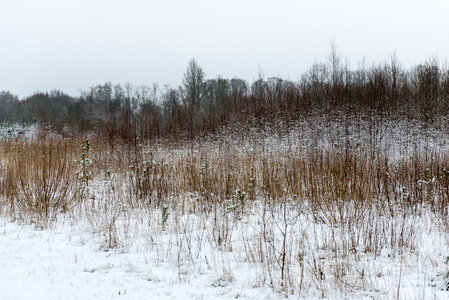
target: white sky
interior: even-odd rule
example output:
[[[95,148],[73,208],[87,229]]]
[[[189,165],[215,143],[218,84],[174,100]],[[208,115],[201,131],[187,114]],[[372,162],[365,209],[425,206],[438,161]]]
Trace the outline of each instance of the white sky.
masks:
[[[367,62],[383,62],[395,51],[404,66],[420,63],[436,54],[442,62],[449,57],[449,0],[408,1],[380,0],[373,1],[339,0],[292,1],[288,0],[234,0],[226,1],[204,0],[71,0],[0,0],[0,90],[7,90],[21,98],[39,91],[59,89],[74,96],[79,95],[79,90],[109,81],[113,83],[151,84],[155,82],[176,86],[180,84],[189,59],[194,57],[210,79],[220,75],[226,78],[238,77],[250,81],[257,78],[259,65],[266,77],[277,76],[296,81],[315,61],[322,62],[329,52],[329,45],[334,37],[340,54],[349,59],[353,70],[365,56]]]

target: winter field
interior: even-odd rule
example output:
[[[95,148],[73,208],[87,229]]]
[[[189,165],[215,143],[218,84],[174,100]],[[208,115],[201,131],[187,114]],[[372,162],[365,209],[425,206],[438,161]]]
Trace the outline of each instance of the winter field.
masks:
[[[449,299],[449,238],[448,234],[449,174],[448,130],[443,126],[426,127],[417,122],[336,115],[331,116],[315,115],[290,124],[279,121],[263,127],[228,127],[213,135],[199,136],[195,142],[163,141],[126,143],[106,138],[64,138],[36,127],[1,128],[0,155],[0,299],[357,299]]]

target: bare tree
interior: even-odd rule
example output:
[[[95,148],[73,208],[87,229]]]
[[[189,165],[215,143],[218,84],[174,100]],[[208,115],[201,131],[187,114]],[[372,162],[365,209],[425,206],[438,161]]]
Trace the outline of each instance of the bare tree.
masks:
[[[6,121],[13,121],[16,116],[16,112],[19,101],[19,100],[17,96],[12,94],[8,91],[1,91],[0,94],[0,123]]]
[[[330,78],[330,82],[332,86],[332,97],[334,98],[339,96],[341,92],[343,82],[343,69],[341,65],[341,56],[338,51],[335,41],[335,37],[330,44],[330,52],[327,58],[327,62],[330,73],[329,71]]]
[[[200,109],[201,102],[203,102],[206,90],[205,87],[205,73],[193,57],[189,62],[184,76],[182,88],[182,92],[183,96],[182,98],[184,106],[187,111],[190,130],[191,134],[198,120]]]

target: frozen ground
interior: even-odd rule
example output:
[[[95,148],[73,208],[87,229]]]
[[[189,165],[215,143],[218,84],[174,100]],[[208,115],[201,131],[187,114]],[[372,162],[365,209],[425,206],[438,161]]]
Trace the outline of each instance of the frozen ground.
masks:
[[[177,218],[163,230],[158,226],[148,226],[146,221],[133,219],[123,226],[124,230],[117,233],[121,246],[111,250],[105,250],[105,238],[88,222],[59,219],[51,228],[43,230],[11,221],[3,216],[0,221],[0,299],[227,299],[277,299],[281,298],[298,299],[396,299],[398,294],[400,299],[449,299],[449,293],[446,289],[448,267],[446,260],[449,251],[446,237],[431,220],[422,220],[416,227],[417,243],[415,251],[395,255],[393,250],[383,250],[377,257],[360,252],[350,257],[344,255],[338,256],[336,251],[311,238],[303,240],[304,248],[311,252],[304,255],[306,264],[319,265],[327,277],[317,281],[308,267],[304,267],[305,272],[301,273],[293,269],[288,271],[294,282],[303,275],[303,294],[288,295],[270,288],[264,265],[249,261],[247,253],[256,240],[260,226],[257,217],[244,218],[239,226],[234,226],[233,235],[225,249],[215,248],[207,241],[214,234],[197,217],[190,215]],[[306,220],[298,220],[292,228],[290,247],[294,248],[297,241],[294,232],[298,230],[316,234],[319,239],[335,236],[336,232]],[[337,273],[333,271],[339,263],[348,284],[336,290],[329,285]]]
[[[114,298],[125,299],[221,299],[244,298],[267,298],[269,289],[253,289],[245,284],[244,280],[233,282],[207,270],[200,274],[187,276],[187,272],[179,279],[178,268],[172,267],[170,263],[159,262],[153,259],[159,255],[150,251],[144,245],[141,249],[126,253],[99,250],[94,236],[90,237],[85,233],[81,236],[73,232],[72,226],[59,224],[55,228],[47,230],[38,230],[28,225],[20,225],[1,218],[0,233],[0,299],[110,299]]]

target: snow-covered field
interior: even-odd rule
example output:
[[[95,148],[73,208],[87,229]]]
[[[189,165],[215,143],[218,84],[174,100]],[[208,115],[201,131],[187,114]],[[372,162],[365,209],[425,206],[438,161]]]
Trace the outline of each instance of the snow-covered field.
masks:
[[[190,273],[191,266],[180,266],[181,270],[173,266],[174,262],[165,257],[176,249],[167,248],[167,245],[151,245],[151,241],[140,240],[127,242],[135,244],[130,252],[110,251],[106,252],[98,249],[95,236],[87,232],[76,232],[76,226],[59,223],[56,228],[45,230],[36,230],[32,226],[16,224],[2,218],[0,238],[0,299],[155,299],[225,299],[242,297],[255,298],[269,294],[269,289],[252,289],[248,284],[244,274],[236,272],[241,279],[236,282],[221,274],[212,271],[203,263],[203,270]],[[228,267],[234,267],[234,262],[230,261]]]
[[[309,148],[337,149],[350,142],[349,151],[358,151],[359,144],[369,144],[364,139],[377,138],[379,147],[368,150],[370,154],[391,153],[392,168],[419,148],[445,152],[446,143],[440,131],[427,133],[431,138],[425,142],[414,130],[398,130],[393,123],[376,131],[375,135],[367,136],[368,128],[334,126],[330,129],[319,129],[322,139],[312,138],[318,133],[305,123],[290,132],[261,134],[257,132],[246,140],[231,139],[227,145],[215,150],[213,140],[204,143],[205,150],[152,148],[142,150],[141,166],[146,166],[147,173],[137,173],[136,162],[130,163],[118,149],[116,158],[103,153],[96,157],[92,154],[92,174],[88,188],[83,191],[83,199],[66,212],[55,212],[44,226],[25,210],[12,211],[6,196],[0,199],[0,299],[319,299],[449,299],[449,242],[447,218],[439,209],[426,207],[432,201],[413,206],[403,205],[414,187],[417,195],[431,195],[440,179],[435,176],[404,187],[381,177],[380,192],[385,184],[395,186],[387,192],[394,198],[390,204],[370,198],[375,194],[353,182],[342,184],[329,173],[323,177],[298,177],[305,180],[302,193],[310,196],[301,198],[281,185],[278,189],[283,196],[277,196],[268,192],[263,185],[273,176],[272,186],[296,169],[306,173],[308,167]],[[214,198],[220,191],[203,191],[189,186],[201,182],[202,186],[217,188],[225,185],[220,172],[231,173],[239,187],[255,194],[256,198],[243,200],[240,189],[227,199]],[[167,201],[160,204],[135,204],[138,190],[130,185],[151,182],[155,188],[145,199]],[[340,201],[335,195],[346,195],[342,188],[366,190],[366,202],[354,199]],[[335,200],[315,200],[310,190],[314,188]],[[7,162],[4,156],[0,169],[0,179],[4,181],[5,171],[1,169]],[[356,177],[369,183],[370,179],[359,172]],[[277,174],[264,174],[262,169],[269,167]],[[176,190],[173,194],[156,188]],[[125,166],[121,170],[116,164],[120,161]],[[287,188],[297,188],[293,181]],[[327,191],[327,180],[333,183]],[[270,166],[266,158],[274,160]],[[92,153],[101,151],[93,147]]]
[[[383,249],[377,256],[359,251],[334,248],[337,240],[349,236],[322,224],[318,224],[302,217],[289,216],[287,247],[302,258],[288,255],[287,260],[296,260],[286,272],[290,287],[296,290],[296,294],[290,295],[284,291],[277,291],[271,288],[271,280],[280,280],[277,264],[281,263],[282,235],[272,219],[266,221],[271,225],[269,231],[278,233],[268,245],[266,261],[257,252],[263,239],[262,215],[246,216],[236,224],[227,242],[220,247],[212,247],[215,234],[210,226],[194,215],[177,216],[164,228],[154,219],[155,224],[148,224],[149,219],[136,215],[130,220],[123,219],[116,236],[120,241],[121,247],[109,250],[105,249],[105,239],[90,222],[59,219],[51,228],[43,230],[2,217],[0,221],[0,299],[237,299],[277,299],[286,297],[290,299],[396,299],[399,294],[399,299],[447,299],[449,295],[447,288],[447,275],[448,237],[430,217],[424,217],[414,220],[415,250],[396,254],[394,249]],[[315,269],[320,269],[318,278]]]

